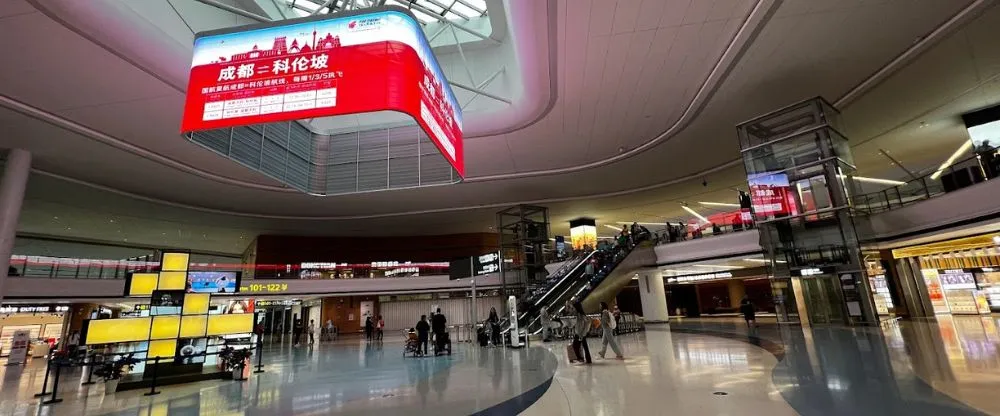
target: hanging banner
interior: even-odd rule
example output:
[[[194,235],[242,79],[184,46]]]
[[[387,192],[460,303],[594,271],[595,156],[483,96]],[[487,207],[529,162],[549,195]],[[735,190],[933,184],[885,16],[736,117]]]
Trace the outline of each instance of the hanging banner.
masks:
[[[460,175],[464,176],[461,110],[439,66],[419,23],[405,8],[383,7],[355,12],[338,13],[333,17],[321,15],[197,33],[181,130],[185,132],[266,123],[385,111],[404,113],[412,117]]]

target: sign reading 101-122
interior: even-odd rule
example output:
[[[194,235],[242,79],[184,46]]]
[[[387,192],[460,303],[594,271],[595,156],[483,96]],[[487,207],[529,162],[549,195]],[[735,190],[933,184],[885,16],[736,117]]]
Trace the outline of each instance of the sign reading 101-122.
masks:
[[[196,38],[181,130],[185,132],[284,121],[383,111],[396,111],[412,116],[460,175],[464,175],[461,110],[437,63],[420,25],[406,9],[385,7],[377,10],[359,13],[348,12],[334,17],[318,16],[199,33]]]

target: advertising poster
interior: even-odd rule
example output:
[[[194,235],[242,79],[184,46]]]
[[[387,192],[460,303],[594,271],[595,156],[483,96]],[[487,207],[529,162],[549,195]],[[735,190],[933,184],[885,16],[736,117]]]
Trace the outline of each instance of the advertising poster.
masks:
[[[198,272],[188,272],[186,290],[189,293],[236,293],[239,285],[237,272],[220,272],[200,271]]]
[[[950,312],[950,309],[946,300],[945,300],[938,271],[935,269],[921,269],[921,273],[924,279],[928,291],[928,295],[935,313],[946,313]]]
[[[360,315],[361,319],[359,321],[361,329],[364,329],[366,320],[366,318],[370,317],[374,319],[373,313],[374,313],[374,301],[361,301],[360,304]]]
[[[791,191],[787,175],[783,173],[766,172],[748,175],[748,181],[751,197],[752,208],[757,219],[766,219],[770,217],[793,215],[797,214],[794,195]]]
[[[26,330],[18,330],[13,333],[11,340],[11,349],[9,353],[7,365],[25,364],[30,340],[30,332]]]
[[[417,21],[406,12],[389,9],[340,17],[294,19],[284,25],[259,25],[235,31],[229,29],[198,34],[195,44],[181,130],[185,132],[266,123],[383,111],[396,111],[413,117],[459,174],[464,177],[461,110]]]
[[[179,339],[177,342],[177,350],[175,354],[175,363],[180,364],[186,364],[205,363],[205,353],[208,347],[208,338],[194,338],[192,339]]]

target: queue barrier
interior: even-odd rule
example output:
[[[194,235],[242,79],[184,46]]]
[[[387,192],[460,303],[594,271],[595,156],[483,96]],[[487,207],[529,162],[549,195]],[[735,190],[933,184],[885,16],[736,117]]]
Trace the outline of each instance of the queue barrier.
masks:
[[[52,396],[48,399],[40,402],[45,405],[60,403],[64,400],[59,397],[59,382],[62,369],[66,367],[88,367],[88,379],[80,384],[87,385],[97,384],[92,379],[95,364],[102,362],[109,356],[117,356],[128,355],[123,353],[101,354],[96,352],[88,354],[89,361],[85,358],[77,363],[69,357],[57,357],[55,351],[49,353],[41,392],[33,396],[41,398]],[[153,362],[150,391],[143,396],[150,396],[160,394],[157,389],[158,373],[161,357],[157,356],[153,358],[138,359],[148,363]],[[258,360],[254,374],[264,373],[262,358],[262,342],[258,341],[255,346],[248,348],[257,352]],[[51,391],[47,390],[49,383],[49,375],[55,366]],[[220,354],[217,352],[204,352],[193,356],[200,355],[204,357]],[[233,381],[244,381],[248,378],[233,379]],[[100,357],[100,361],[95,360]]]

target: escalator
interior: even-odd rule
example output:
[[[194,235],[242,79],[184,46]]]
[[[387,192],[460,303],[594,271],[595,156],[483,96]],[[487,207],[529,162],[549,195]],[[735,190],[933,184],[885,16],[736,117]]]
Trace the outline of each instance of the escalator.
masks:
[[[600,302],[612,300],[622,288],[628,284],[636,270],[656,262],[652,241],[642,237],[636,247],[605,247],[574,258],[569,266],[565,265],[547,279],[545,286],[530,293],[520,305],[517,325],[532,334],[541,330],[541,314],[544,309],[553,317],[562,314],[567,302],[572,299],[581,300],[584,310],[588,313],[598,312]],[[597,265],[592,269],[593,273],[588,273],[587,262],[592,262]]]

